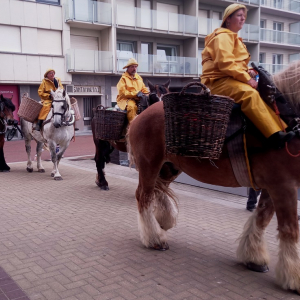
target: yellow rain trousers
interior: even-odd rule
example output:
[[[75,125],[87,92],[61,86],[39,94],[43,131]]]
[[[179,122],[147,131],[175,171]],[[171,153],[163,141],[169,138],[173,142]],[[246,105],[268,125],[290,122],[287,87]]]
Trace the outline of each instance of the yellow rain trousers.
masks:
[[[136,73],[134,78],[131,77],[128,72],[124,72],[120,80],[117,85],[118,92],[117,101],[118,106],[123,110],[127,110],[127,116],[129,123],[136,117],[137,113],[137,106],[136,102],[140,99],[136,96],[139,91],[145,94],[149,94],[149,92],[145,85],[141,76]]]
[[[267,138],[276,132],[281,131],[282,129],[278,118],[274,112],[260,97],[258,92],[247,83],[251,78],[248,72],[248,64],[250,59],[250,55],[242,41],[237,34],[225,28],[219,28],[205,38],[205,48],[202,53],[202,61],[203,69],[201,78],[201,82],[211,89],[212,94],[217,94],[232,97],[236,103],[241,104],[241,108],[243,112],[263,134]],[[288,126],[283,122],[284,127]]]
[[[50,98],[50,93],[51,89],[56,92],[56,88],[53,82],[47,78],[44,78],[38,90],[38,93],[41,99],[43,106],[39,114],[38,119],[41,120],[45,120],[47,116],[51,109],[52,101]],[[55,78],[58,82],[59,87],[63,88],[60,78]]]

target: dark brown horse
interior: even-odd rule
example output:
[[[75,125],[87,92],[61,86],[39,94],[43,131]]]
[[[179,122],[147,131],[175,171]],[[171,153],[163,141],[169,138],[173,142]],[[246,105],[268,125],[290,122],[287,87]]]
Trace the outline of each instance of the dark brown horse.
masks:
[[[205,183],[229,187],[240,187],[233,172],[226,147],[224,147],[220,160],[215,161],[218,168],[214,167],[208,160],[167,154],[165,150],[164,114],[163,103],[157,103],[148,109],[129,126],[128,141],[132,164],[134,162],[139,172],[139,182],[136,192],[136,198],[138,203],[139,229],[142,242],[145,246],[161,250],[168,249],[166,231],[174,226],[178,212],[176,203],[169,187],[170,183],[183,171],[195,179]],[[300,261],[297,246],[299,238],[299,227],[297,213],[297,189],[300,185],[300,157],[296,158],[289,155],[285,149],[274,150],[265,146],[258,149],[252,146],[259,144],[264,145],[260,137],[255,140],[247,142],[247,146],[253,177],[257,185],[263,189],[261,197],[257,208],[247,222],[242,233],[237,251],[238,259],[253,270],[266,272],[268,268],[269,257],[264,236],[265,230],[275,212],[277,216],[279,245],[278,262],[276,269],[276,275],[280,285],[286,289],[291,289],[300,292]],[[274,77],[277,87],[284,93],[300,115],[300,61]],[[291,153],[297,153],[300,148],[300,140],[298,136],[288,144]]]
[[[95,133],[95,121],[93,118],[92,122],[92,126],[93,138],[95,146],[95,159],[97,171],[96,179],[95,183],[103,190],[109,190],[108,182],[106,180],[104,171],[105,163],[110,163],[110,155],[113,150],[116,149],[123,152],[127,152],[126,142],[122,141],[107,141],[101,140],[96,138]],[[170,79],[164,84],[160,85],[158,84],[154,85],[148,80],[148,85],[150,90],[149,99],[149,104],[150,106],[155,103],[161,101],[162,95],[169,93],[169,89]]]
[[[2,93],[0,96],[0,172],[7,172],[11,169],[10,168],[6,163],[4,155],[4,151],[3,149],[4,147],[5,135],[7,128],[7,122],[12,121],[14,120],[13,113],[15,109],[15,107],[11,100],[11,99],[3,97]]]

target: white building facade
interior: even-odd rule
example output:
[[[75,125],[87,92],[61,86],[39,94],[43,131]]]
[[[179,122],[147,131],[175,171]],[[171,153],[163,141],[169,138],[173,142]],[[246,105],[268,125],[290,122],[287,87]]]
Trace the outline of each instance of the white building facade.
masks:
[[[243,29],[240,33],[251,55],[252,61],[261,64],[272,73],[286,67],[290,62],[300,59],[300,0],[245,0],[241,1],[207,0],[104,0],[100,1],[88,0],[1,0],[0,23],[0,92],[8,96],[13,94],[13,100],[17,107],[23,94],[27,93],[32,98],[39,100],[37,90],[46,69],[55,68],[56,76],[60,77],[69,94],[77,98],[83,119],[79,120],[76,125],[81,131],[89,131],[93,108],[100,104],[107,106],[114,105],[117,93],[116,86],[127,60],[134,56],[139,62],[138,72],[143,78],[155,83],[164,83],[171,77],[171,90],[178,90],[188,82],[201,75],[201,52],[204,47],[204,37],[220,25],[223,11],[229,4],[238,2],[248,6],[248,17]]]

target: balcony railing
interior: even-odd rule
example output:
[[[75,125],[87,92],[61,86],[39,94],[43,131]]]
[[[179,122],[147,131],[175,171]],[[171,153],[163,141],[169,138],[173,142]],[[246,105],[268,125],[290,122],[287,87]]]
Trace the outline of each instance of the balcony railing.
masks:
[[[198,31],[199,35],[206,35],[212,33],[213,31],[221,26],[222,20],[211,19],[209,18],[205,19],[203,18],[199,18],[198,23]]]
[[[289,61],[292,62],[300,60],[300,53],[296,53],[294,54],[290,54],[289,57]]]
[[[289,32],[270,30],[270,29],[261,28],[260,31],[260,41],[262,41],[279,44],[295,45],[300,46],[300,34],[293,33]]]
[[[276,9],[292,12],[296,13],[300,13],[300,1],[298,0],[283,0],[279,1],[269,0],[260,0],[261,2],[261,6]]]
[[[212,33],[213,31],[221,26],[222,20],[219,20],[207,18],[208,19],[199,18],[198,31],[199,35],[206,35]],[[259,26],[250,24],[244,24],[243,28],[242,29],[239,33],[240,36],[246,41],[259,41]]]
[[[240,2],[253,5],[259,5],[260,1],[261,0],[237,0],[235,1]]]
[[[117,5],[117,18],[116,20],[117,26],[125,26],[144,29],[178,33],[187,34],[197,34],[197,18],[193,16],[185,15],[153,10],[121,5]]]
[[[266,69],[269,73],[273,74],[283,70],[288,67],[288,65],[278,64],[268,64],[260,63],[259,65]]]
[[[71,20],[85,22],[112,25],[112,8],[110,3],[107,3],[90,0],[68,0],[65,9],[65,16],[66,20]]]
[[[168,56],[164,56],[143,54],[131,53],[133,52],[117,51],[117,72],[124,72],[123,68],[128,61],[128,57],[133,57],[139,62],[138,71],[140,73],[146,73],[159,75],[160,74],[176,75],[189,76],[189,75],[194,76],[198,75],[198,58]]]
[[[244,24],[243,28],[242,29],[239,33],[239,36],[243,38],[244,41],[259,41],[259,26],[257,25],[248,24]]]
[[[92,72],[96,73],[98,72],[113,73],[113,56],[112,52],[108,51],[97,51],[91,50],[73,49],[69,49],[67,55],[67,72]]]

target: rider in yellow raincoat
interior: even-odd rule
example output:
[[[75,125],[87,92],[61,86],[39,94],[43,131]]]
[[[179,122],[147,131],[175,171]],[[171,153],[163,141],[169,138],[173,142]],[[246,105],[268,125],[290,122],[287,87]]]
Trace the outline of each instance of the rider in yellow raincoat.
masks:
[[[123,69],[128,69],[123,74],[117,85],[118,93],[117,100],[117,104],[121,110],[127,110],[127,116],[129,123],[134,119],[137,114],[137,105],[136,103],[139,99],[138,93],[140,92],[144,94],[149,94],[149,92],[145,85],[141,76],[136,73],[138,65],[137,61],[135,59],[131,58]]]
[[[278,118],[274,112],[261,98],[257,90],[257,83],[254,78],[256,74],[253,70],[249,70],[248,65],[250,56],[245,45],[242,40],[238,35],[238,31],[242,28],[247,16],[247,11],[245,6],[241,4],[231,4],[225,10],[221,27],[216,30],[205,38],[205,48],[202,53],[202,60],[203,70],[201,78],[201,82],[209,87],[212,93],[232,97],[236,103],[241,104],[241,108],[244,113],[262,133],[268,139],[271,146],[277,147],[281,147],[295,136],[294,132],[285,133],[281,131],[282,129]],[[287,127],[285,123],[282,124]]]
[[[44,73],[44,78],[38,90],[38,93],[41,99],[43,106],[39,114],[38,118],[38,122],[35,129],[39,131],[41,127],[43,122],[46,118],[51,109],[52,101],[50,90],[57,91],[55,90],[59,87],[63,89],[63,87],[60,78],[56,78],[55,75],[55,70],[53,69],[49,69]]]

